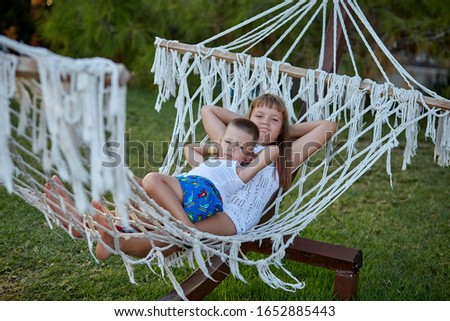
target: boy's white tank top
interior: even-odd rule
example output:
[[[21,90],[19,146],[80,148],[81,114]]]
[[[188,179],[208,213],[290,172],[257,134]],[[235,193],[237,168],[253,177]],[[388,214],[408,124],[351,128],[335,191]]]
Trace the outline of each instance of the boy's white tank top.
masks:
[[[237,173],[237,166],[241,166],[236,160],[226,160],[210,159],[212,160],[207,160],[184,175],[195,175],[204,177],[210,180],[218,190],[224,203],[229,201],[232,195],[245,186],[245,184],[240,178]]]

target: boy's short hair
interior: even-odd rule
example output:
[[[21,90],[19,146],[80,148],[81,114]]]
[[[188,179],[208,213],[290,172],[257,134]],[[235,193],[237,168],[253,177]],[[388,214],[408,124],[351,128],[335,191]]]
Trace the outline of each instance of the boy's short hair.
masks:
[[[250,120],[246,118],[233,118],[228,124],[228,126],[233,126],[239,129],[243,130],[252,136],[252,138],[256,143],[259,139],[259,130],[256,124],[254,123]]]

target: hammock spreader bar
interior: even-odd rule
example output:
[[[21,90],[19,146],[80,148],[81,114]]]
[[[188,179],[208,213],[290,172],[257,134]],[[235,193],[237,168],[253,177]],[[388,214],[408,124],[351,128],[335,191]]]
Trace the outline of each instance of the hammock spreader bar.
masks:
[[[209,57],[214,57],[230,62],[239,61],[238,54],[215,49],[177,42],[175,41],[170,41],[162,39],[157,39],[154,44],[158,47],[176,51],[182,54],[189,53],[196,55],[200,54]],[[306,69],[290,65],[286,63],[279,64],[279,71],[285,73],[294,78],[303,78],[307,76],[308,70]],[[427,96],[423,96],[423,101],[430,107],[436,107],[445,110],[450,110],[450,101]],[[362,82],[361,80],[360,89],[365,90],[369,93],[371,92],[371,83],[368,79]],[[272,63],[267,60],[267,68],[270,72],[272,69]],[[256,58],[251,57],[250,62],[250,68],[254,68],[254,59]],[[393,90],[389,88],[388,95],[393,96]],[[316,71],[315,78],[317,79],[320,75],[320,73]],[[419,105],[423,104],[422,100],[417,100]],[[325,79],[326,82],[332,76],[328,76]]]
[[[22,56],[16,56],[18,60],[18,63],[16,72],[17,76],[22,77],[39,78],[39,73],[36,61],[31,58]],[[119,82],[120,86],[126,86],[130,78],[130,74],[126,67],[122,64],[116,64],[119,66],[120,72]],[[106,76],[105,83],[109,86],[111,80],[110,77]]]

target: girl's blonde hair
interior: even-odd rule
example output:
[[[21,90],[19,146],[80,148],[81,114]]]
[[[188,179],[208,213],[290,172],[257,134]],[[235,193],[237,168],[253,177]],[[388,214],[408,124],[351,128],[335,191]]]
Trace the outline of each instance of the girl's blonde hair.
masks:
[[[276,140],[273,143],[279,146],[279,156],[276,162],[276,166],[281,187],[286,190],[290,186],[292,179],[292,147],[291,149],[292,141],[288,131],[289,123],[288,112],[285,104],[281,97],[272,94],[266,93],[255,98],[250,105],[247,116],[249,119],[256,107],[267,107],[273,109],[275,109],[282,114],[282,125],[280,133]]]

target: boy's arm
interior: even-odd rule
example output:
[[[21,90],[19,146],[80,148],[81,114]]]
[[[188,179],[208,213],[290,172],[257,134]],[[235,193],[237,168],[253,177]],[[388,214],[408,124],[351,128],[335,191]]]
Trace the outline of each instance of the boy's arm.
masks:
[[[210,156],[214,155],[217,151],[217,147],[215,147],[214,143],[204,144],[197,143],[193,144],[188,144],[184,146],[184,154],[188,162],[192,167],[196,167],[203,163],[205,159],[205,156]]]
[[[278,146],[274,145],[269,145],[262,150],[255,159],[246,166],[238,169],[237,170],[238,175],[244,183],[249,182],[259,171],[267,166],[276,160],[279,155],[279,150]]]

